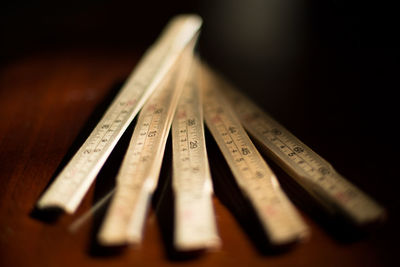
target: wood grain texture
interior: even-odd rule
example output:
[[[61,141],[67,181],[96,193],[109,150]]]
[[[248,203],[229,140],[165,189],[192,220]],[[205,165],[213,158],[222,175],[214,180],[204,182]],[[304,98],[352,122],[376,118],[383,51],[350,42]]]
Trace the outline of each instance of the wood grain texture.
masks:
[[[207,266],[391,266],[395,260],[398,215],[394,214],[383,227],[364,237],[351,242],[340,242],[307,214],[301,213],[312,230],[310,240],[291,249],[277,254],[261,253],[229,210],[218,198],[214,198],[218,226],[223,244],[220,250],[182,260],[168,256],[168,240],[164,238],[158,220],[158,206],[151,211],[147,220],[143,245],[137,248],[128,247],[114,254],[96,247],[94,237],[102,216],[101,211],[92,216],[74,232],[70,232],[70,226],[112,189],[113,180],[128,139],[122,140],[74,215],[60,215],[55,221],[48,221],[33,211],[35,203],[51,180],[84,139],[99,117],[103,108],[117,91],[116,87],[131,71],[141,54],[128,51],[72,49],[63,51],[43,52],[10,61],[1,68],[0,81],[0,266],[172,266],[176,265]],[[211,169],[222,165],[216,158],[210,157]],[[384,192],[386,186],[382,185],[378,191]],[[170,215],[169,209],[164,209],[164,214]],[[166,163],[171,155],[166,154]]]

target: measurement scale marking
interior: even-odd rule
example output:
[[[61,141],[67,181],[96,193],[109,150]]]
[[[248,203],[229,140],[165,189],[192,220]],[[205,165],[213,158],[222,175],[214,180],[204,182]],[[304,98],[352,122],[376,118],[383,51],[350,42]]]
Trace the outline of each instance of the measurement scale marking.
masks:
[[[78,151],[39,200],[37,204],[38,208],[58,207],[72,214],[76,209],[109,155],[121,136],[151,93],[164,78],[167,73],[175,63],[185,47],[187,47],[189,42],[194,39],[201,25],[201,19],[193,15],[177,16],[171,21],[155,44],[147,51],[125,84],[88,138]]]
[[[142,239],[144,224],[150,200],[157,184],[166,142],[173,115],[181,93],[186,76],[188,67],[192,59],[192,51],[195,43],[193,41],[188,48],[184,51],[183,57],[174,70],[153,94],[142,110],[140,114],[126,154],[117,177],[117,185],[116,192],[99,233],[98,239],[101,244],[108,246],[131,244],[139,244]]]
[[[310,170],[314,170],[314,168],[307,162],[305,158],[298,154],[295,150],[290,148],[289,146],[285,144],[285,142],[278,137],[275,137],[276,139],[280,141],[282,145],[278,147],[280,147],[282,149],[286,148],[290,150],[291,152],[292,153],[297,157],[303,160],[304,164],[306,164],[312,169]],[[291,159],[294,160],[294,158]],[[282,147],[283,146],[285,147]]]
[[[220,245],[220,239],[218,235],[212,200],[212,184],[205,144],[202,108],[202,101],[197,82],[198,76],[197,72],[198,66],[194,64],[191,71],[191,74],[186,84],[175,115],[172,127],[173,153],[173,190],[175,195],[174,246],[179,251],[186,251],[215,248]]]
[[[254,146],[244,130],[234,112],[222,95],[218,90],[218,84],[210,71],[203,64],[202,73],[202,84],[204,99],[204,113],[206,123],[229,165],[239,186],[252,203],[268,237],[272,245],[284,245],[298,241],[308,236],[308,229],[295,209],[280,187],[276,178]]]
[[[221,88],[235,106],[237,113],[246,129],[269,155],[302,186],[329,211],[335,213],[339,213],[350,221],[356,225],[361,226],[367,225],[374,222],[383,220],[385,216],[385,212],[383,208],[368,196],[335,171],[332,165],[318,155],[267,114],[221,77],[218,77]]]

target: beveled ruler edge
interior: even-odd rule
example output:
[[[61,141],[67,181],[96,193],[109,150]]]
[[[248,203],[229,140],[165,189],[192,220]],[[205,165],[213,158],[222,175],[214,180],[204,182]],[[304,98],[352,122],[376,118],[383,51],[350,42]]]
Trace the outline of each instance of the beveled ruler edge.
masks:
[[[171,130],[172,135],[173,155],[173,167],[172,188],[174,196],[174,207],[175,205],[173,242],[176,250],[179,251],[214,250],[221,246],[221,240],[219,236],[212,199],[213,193],[213,188],[206,150],[204,130],[204,121],[202,105],[202,95],[198,86],[198,71],[199,67],[195,59],[177,108],[175,114]]]
[[[204,111],[206,124],[229,166],[236,181],[239,187],[255,209],[257,216],[262,224],[267,237],[271,245],[280,247],[306,240],[310,234],[309,229],[295,207],[291,202],[284,192],[275,176],[250,139],[235,114],[229,103],[216,88],[218,86],[213,80],[214,89],[208,89],[210,77],[214,76],[203,62],[202,67],[203,78],[202,79],[203,95],[210,93],[218,96],[218,102],[215,98],[215,103],[219,102],[221,104],[216,104],[221,111],[226,113],[228,117],[223,119],[219,118],[222,124],[229,118],[236,128],[230,133],[237,133],[237,140],[242,140],[245,145],[243,153],[239,152],[242,158],[235,159],[230,152],[222,137],[219,136],[217,128],[213,129],[214,119],[209,117],[208,110],[209,102],[204,102]],[[241,177],[245,172],[251,173],[247,181]],[[252,157],[247,162],[242,159],[244,155]],[[262,187],[264,194],[254,193],[254,190],[261,190]],[[271,193],[274,192],[273,196],[269,196],[265,195],[265,190]],[[243,162],[249,167],[237,167]],[[229,142],[237,147],[236,152],[240,150],[239,146],[235,143]],[[258,174],[262,177],[269,180],[258,180]],[[228,133],[231,129],[227,130],[225,134],[234,141]],[[267,200],[267,204],[263,203]],[[274,206],[279,205],[279,208]],[[282,224],[284,226],[277,226]]]

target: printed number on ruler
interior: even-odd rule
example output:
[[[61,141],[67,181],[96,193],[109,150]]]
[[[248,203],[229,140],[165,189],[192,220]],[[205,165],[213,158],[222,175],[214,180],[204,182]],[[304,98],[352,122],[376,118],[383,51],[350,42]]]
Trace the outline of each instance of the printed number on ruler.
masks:
[[[267,153],[301,185],[326,207],[330,212],[338,211],[348,219],[357,225],[361,226],[377,221],[382,220],[385,216],[385,211],[377,203],[335,171],[331,165],[308,147],[272,118],[231,85],[219,77],[219,84],[224,93],[235,107],[235,111],[246,129],[258,142]]]
[[[187,15],[174,18],[158,41],[147,52],[103,117],[85,142],[38,202],[38,208],[58,207],[70,213],[75,211],[82,199],[104,163],[121,136],[149,96],[152,92],[160,83],[167,73],[172,67],[184,49],[194,39],[198,32],[201,25],[201,20],[198,16]]]
[[[138,244],[142,241],[143,227],[150,199],[154,191],[157,184],[166,142],[176,106],[180,95],[193,57],[192,52],[194,45],[194,41],[183,56],[176,69],[164,82],[160,88],[155,91],[143,108],[140,114],[126,154],[117,177],[117,186],[115,194],[98,237],[100,243],[109,246],[115,246],[127,244]]]
[[[294,207],[281,189],[275,176],[272,172],[256,149],[244,130],[229,104],[218,90],[218,85],[212,74],[204,65],[202,71],[201,83],[204,95],[204,114],[206,123],[228,163],[239,186],[247,196],[254,207],[261,222],[272,245],[283,245],[299,241],[308,235],[308,229]]]
[[[208,163],[204,135],[204,128],[201,96],[198,89],[197,78],[197,65],[193,64],[190,76],[186,84],[176,111],[172,126],[173,156],[173,190],[175,194],[175,209],[174,242],[176,249],[181,250],[194,250],[208,248],[212,248],[220,244],[220,240],[218,236],[212,202],[212,183]]]

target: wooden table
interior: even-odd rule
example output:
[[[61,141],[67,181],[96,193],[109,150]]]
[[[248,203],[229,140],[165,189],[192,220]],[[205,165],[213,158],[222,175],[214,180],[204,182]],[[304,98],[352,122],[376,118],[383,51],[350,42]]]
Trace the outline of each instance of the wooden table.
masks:
[[[306,242],[281,253],[261,252],[248,236],[227,207],[215,196],[214,201],[219,229],[223,244],[220,250],[185,258],[172,257],[168,250],[168,238],[163,239],[155,210],[159,209],[157,202],[150,213],[146,225],[143,245],[137,248],[129,247],[120,251],[109,252],[96,246],[94,237],[104,212],[100,210],[77,227],[76,222],[112,188],[113,180],[128,139],[124,139],[106,165],[75,214],[59,216],[57,220],[51,220],[33,211],[36,201],[54,176],[82,142],[96,122],[105,106],[117,91],[118,85],[130,73],[141,54],[124,50],[118,51],[111,49],[71,49],[38,53],[11,60],[2,67],[0,76],[0,266],[169,266],[176,265],[209,266],[394,266],[396,261],[396,241],[399,216],[391,210],[390,202],[391,198],[382,195],[395,193],[389,184],[378,184],[376,190],[389,208],[389,219],[384,226],[365,237],[351,242],[342,242],[330,234],[306,213],[301,212],[312,231],[311,238]],[[219,165],[217,161],[211,160],[211,167]],[[163,209],[167,216],[170,211]]]

